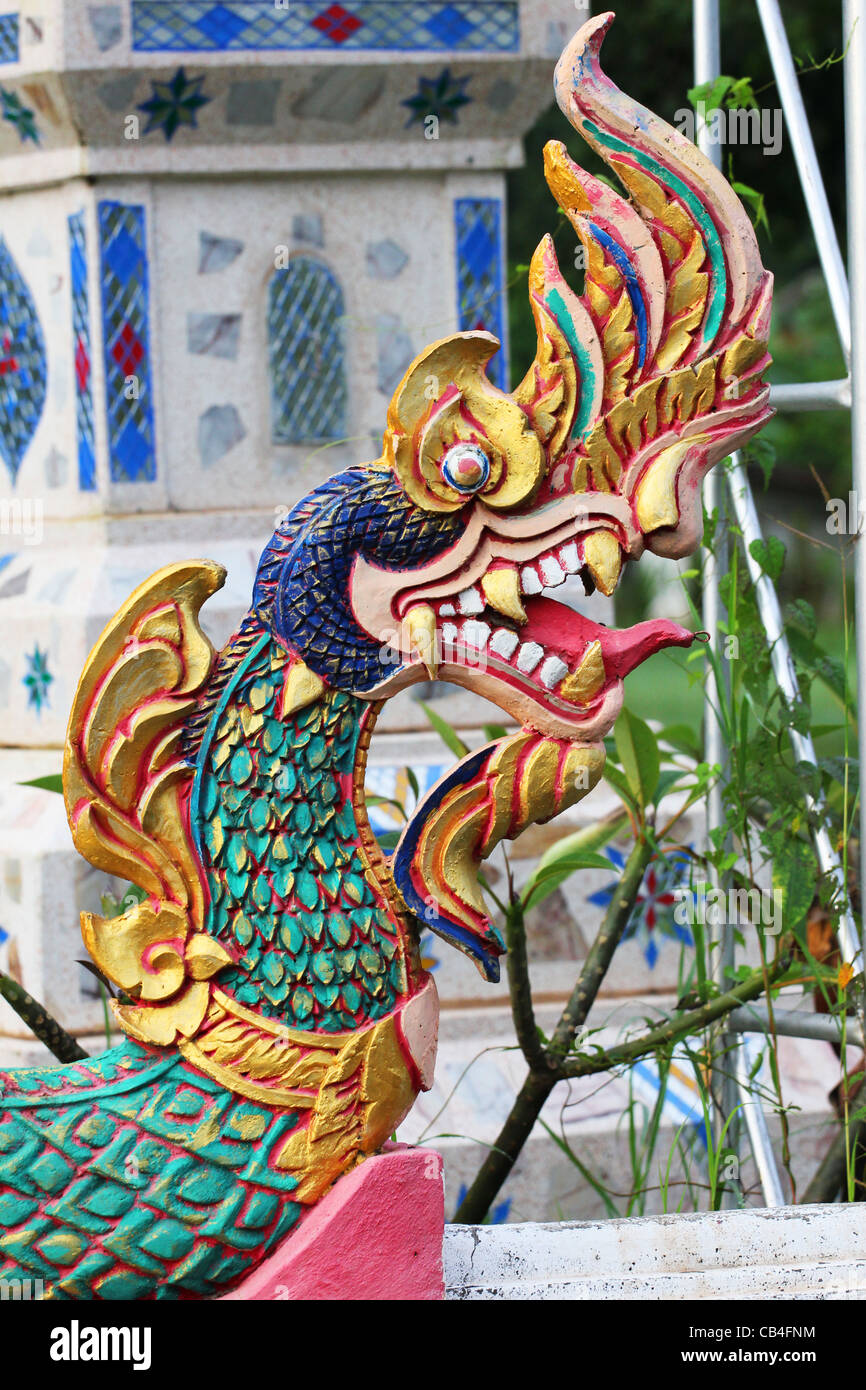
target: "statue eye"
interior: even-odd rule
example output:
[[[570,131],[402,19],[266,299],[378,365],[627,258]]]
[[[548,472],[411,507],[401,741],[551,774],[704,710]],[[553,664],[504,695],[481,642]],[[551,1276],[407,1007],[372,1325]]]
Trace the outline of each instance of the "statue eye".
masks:
[[[486,484],[490,476],[490,461],[486,453],[477,445],[465,443],[457,443],[448,449],[440,464],[442,475],[446,483],[459,493],[470,494],[477,492]]]

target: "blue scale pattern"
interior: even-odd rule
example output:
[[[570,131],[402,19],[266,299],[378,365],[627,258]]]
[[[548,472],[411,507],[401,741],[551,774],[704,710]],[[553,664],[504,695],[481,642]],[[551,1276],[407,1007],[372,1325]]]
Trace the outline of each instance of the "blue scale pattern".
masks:
[[[414,507],[389,472],[356,468],[338,474],[308,496],[283,522],[262,554],[254,591],[253,605],[282,640],[301,653],[309,667],[337,688],[368,691],[394,670],[380,642],[374,641],[355,621],[348,595],[349,578],[356,554],[391,571],[417,568],[451,546],[464,523],[461,513],[436,514]]]
[[[171,1299],[215,1296],[243,1277],[297,1222],[301,1208],[293,1199],[297,1179],[273,1163],[297,1122],[297,1112],[256,1105],[198,1072],[176,1052],[153,1051],[128,1040],[95,1059],[65,1067],[0,1073],[0,1279],[42,1278],[48,1295],[56,1299]]]

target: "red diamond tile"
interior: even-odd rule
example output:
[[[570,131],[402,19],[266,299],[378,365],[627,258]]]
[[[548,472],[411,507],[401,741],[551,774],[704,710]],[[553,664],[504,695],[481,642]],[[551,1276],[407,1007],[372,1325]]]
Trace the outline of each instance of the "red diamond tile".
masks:
[[[333,4],[311,21],[311,25],[326,35],[336,43],[342,43],[363,25],[362,20],[338,4]]]
[[[84,392],[89,378],[90,368],[90,362],[86,347],[80,335],[77,341],[74,363],[79,392]]]
[[[4,376],[19,369],[19,363],[17,358],[11,354],[11,349],[12,341],[10,335],[6,334],[3,339],[2,350],[5,355],[0,360],[0,376]]]
[[[131,325],[127,320],[112,349],[112,355],[119,368],[127,375],[132,375],[145,354],[141,342]]]

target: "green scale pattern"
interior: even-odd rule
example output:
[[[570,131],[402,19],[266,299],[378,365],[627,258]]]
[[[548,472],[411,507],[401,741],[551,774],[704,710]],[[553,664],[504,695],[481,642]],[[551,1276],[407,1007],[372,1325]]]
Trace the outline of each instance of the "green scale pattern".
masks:
[[[396,928],[367,880],[357,843],[358,831],[351,799],[351,781],[365,701],[334,690],[284,721],[278,716],[288,655],[270,635],[263,636],[239,665],[203,737],[190,816],[212,900],[206,931],[241,950],[239,963],[221,972],[218,983],[241,1003],[294,1027],[327,1031],[350,1030],[387,1014],[408,988]]]
[[[251,1270],[295,1224],[303,1208],[291,1198],[297,1180],[273,1165],[299,1115],[295,1112],[256,1105],[199,1073],[174,1051],[170,1056],[127,1041],[86,1063],[52,1069],[19,1070],[0,1077],[0,1280],[42,1279],[47,1296],[64,1299],[122,1299],[208,1297],[223,1292]]]

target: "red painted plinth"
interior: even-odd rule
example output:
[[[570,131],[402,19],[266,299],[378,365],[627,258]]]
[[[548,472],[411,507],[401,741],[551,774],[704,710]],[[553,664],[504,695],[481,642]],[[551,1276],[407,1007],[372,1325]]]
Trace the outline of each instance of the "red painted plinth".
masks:
[[[307,1300],[430,1301],[443,1299],[442,1245],[444,1228],[444,1197],[441,1156],[433,1151],[396,1145],[380,1155],[370,1157],[337,1182],[266,1261],[226,1298],[230,1300]]]

